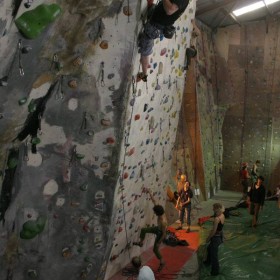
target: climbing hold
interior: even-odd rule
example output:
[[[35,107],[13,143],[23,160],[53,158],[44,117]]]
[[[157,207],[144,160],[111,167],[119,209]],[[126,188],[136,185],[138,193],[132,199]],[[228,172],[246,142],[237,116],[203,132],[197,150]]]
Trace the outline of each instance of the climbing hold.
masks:
[[[128,173],[126,171],[123,175],[123,179],[127,179],[128,177]]]
[[[147,109],[148,107],[148,104],[144,104],[144,111],[143,109],[144,113]]]
[[[134,147],[130,149],[127,153],[128,157],[129,156],[133,155],[135,151],[135,147]]]
[[[129,16],[131,16],[133,14],[132,11],[131,7],[127,6],[125,6],[124,5],[123,10],[124,15]]]
[[[35,111],[37,107],[35,102],[34,99],[32,99],[29,104],[28,107],[28,112],[31,113],[35,112]]]
[[[70,248],[68,247],[66,247],[62,249],[62,255],[64,258],[68,258],[72,256],[72,253]]]
[[[154,63],[153,65],[153,69],[155,69],[157,67],[157,63]]]
[[[108,75],[108,79],[111,79],[116,75],[113,73],[109,74]]]
[[[114,144],[115,143],[115,139],[113,137],[109,137],[106,139],[106,143],[109,144]]]
[[[158,74],[162,74],[163,72],[163,63],[161,62],[159,63]]]
[[[24,12],[22,15],[15,20],[15,23],[17,27],[24,36],[30,39],[33,39],[39,36],[48,25],[52,22],[59,16],[61,12],[61,7],[56,4],[52,4],[48,5],[44,4],[41,4],[34,9],[29,11]]]
[[[108,119],[102,119],[101,122],[102,125],[105,126],[110,126],[111,125],[111,121]]]
[[[27,102],[27,98],[25,97],[23,98],[21,98],[18,102],[19,105],[22,105],[26,103]]]
[[[135,102],[135,98],[132,98],[130,101],[130,106],[134,106]]]
[[[134,117],[135,122],[136,121],[140,119],[140,114],[136,114]]]
[[[88,183],[85,183],[80,186],[80,190],[85,191],[89,190],[88,189]]]
[[[68,83],[68,85],[69,87],[74,89],[77,88],[77,81],[75,80],[70,80]]]
[[[43,195],[48,196],[52,196],[56,193],[58,192],[58,185],[56,181],[52,179],[48,181],[44,186],[43,191]]]
[[[76,153],[75,158],[76,156],[76,159],[80,160],[84,158],[86,156],[84,154]]]
[[[110,168],[110,162],[102,162],[100,165],[101,168],[106,169]]]
[[[35,237],[37,235],[41,233],[44,229],[46,222],[47,218],[43,216],[39,216],[36,221],[32,220],[32,221],[30,220],[24,223],[22,227],[22,229],[20,233],[20,238],[25,239],[31,239]]]
[[[100,45],[99,43],[100,48],[104,49],[108,49],[108,41],[106,40],[102,40],[104,41],[101,41]]]
[[[73,65],[76,66],[81,66],[83,63],[83,59],[79,56],[77,57],[73,60]]]
[[[27,272],[28,277],[30,277],[32,279],[36,279],[38,276],[37,271],[33,269],[29,269]]]
[[[167,49],[165,48],[163,48],[160,53],[161,56],[165,55],[167,51]]]
[[[39,137],[33,137],[31,141],[32,144],[35,145],[39,144],[41,141]]]

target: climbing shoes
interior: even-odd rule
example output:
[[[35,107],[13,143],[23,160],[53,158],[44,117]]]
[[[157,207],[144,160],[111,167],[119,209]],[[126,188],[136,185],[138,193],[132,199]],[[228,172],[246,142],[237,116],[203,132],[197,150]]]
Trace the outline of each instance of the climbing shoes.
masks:
[[[141,72],[137,74],[137,78],[136,81],[139,82],[142,80],[142,81],[147,82],[147,79],[148,75],[144,75],[144,74],[145,73]]]

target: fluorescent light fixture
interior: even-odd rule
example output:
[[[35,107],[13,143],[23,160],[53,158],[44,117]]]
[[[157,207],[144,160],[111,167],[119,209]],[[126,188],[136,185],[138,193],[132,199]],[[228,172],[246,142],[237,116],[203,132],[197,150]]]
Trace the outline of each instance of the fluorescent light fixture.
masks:
[[[244,7],[236,10],[232,13],[236,16],[244,15],[242,14],[248,13],[261,8],[265,7],[266,4],[268,6],[276,2],[279,2],[280,0],[266,0],[262,1],[259,1]]]

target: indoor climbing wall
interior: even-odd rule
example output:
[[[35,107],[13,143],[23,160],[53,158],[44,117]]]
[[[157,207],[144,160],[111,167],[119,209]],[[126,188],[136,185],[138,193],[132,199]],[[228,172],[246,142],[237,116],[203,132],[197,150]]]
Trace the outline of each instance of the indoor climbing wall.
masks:
[[[196,60],[196,92],[198,117],[199,119],[198,124],[200,131],[200,139],[201,143],[204,177],[204,184],[206,199],[211,197],[220,187],[220,155],[222,147],[219,145],[220,127],[220,120],[218,116],[218,108],[215,102],[216,94],[216,82],[214,52],[210,30],[202,24],[198,23],[201,34],[197,39],[197,45],[196,45],[198,53]]]
[[[174,143],[184,85],[185,48],[189,46],[191,21],[194,16],[195,1],[191,1],[185,13],[176,23],[176,36],[170,40],[159,38],[155,43],[154,53],[151,57],[148,83],[136,83],[136,75],[140,68],[137,50],[137,36],[142,27],[141,15],[146,8],[146,1],[127,0],[67,1],[20,1],[2,0],[0,12],[0,134],[1,189],[0,200],[0,247],[1,279],[105,279],[129,262],[131,255],[139,253],[139,248],[131,248],[132,242],[138,240],[139,227],[156,222],[146,190],[150,188],[159,203],[165,204],[165,187],[170,179],[171,154]],[[149,238],[143,250],[152,243]]]
[[[279,183],[279,124],[279,84],[278,80],[279,68],[279,20],[268,17],[267,21],[252,22],[240,27],[236,26],[220,29],[215,36],[217,67],[217,77],[224,77],[217,80],[218,96],[217,100],[219,108],[224,108],[224,119],[222,127],[223,151],[222,189],[227,189],[241,191],[239,172],[242,162],[249,162],[249,170],[257,159],[261,161],[259,171],[265,178],[265,184],[272,192]]]
[[[146,241],[141,249],[132,243],[138,241],[141,227],[148,225],[156,224],[156,218],[152,210],[153,205],[146,188],[151,190],[157,203],[165,205],[166,195],[166,189],[175,174],[171,173],[172,159],[172,151],[175,144],[177,127],[185,83],[185,73],[184,69],[185,59],[185,50],[189,45],[192,26],[191,21],[194,17],[195,1],[190,1],[188,8],[176,23],[176,36],[170,40],[160,38],[155,41],[154,51],[150,58],[150,66],[147,84],[141,82],[135,83],[133,78],[129,90],[128,106],[126,110],[124,134],[120,159],[119,180],[116,190],[114,213],[114,231],[113,244],[106,276],[108,277],[112,275],[126,264],[130,262],[131,258],[152,245],[153,240],[152,236],[147,236]],[[136,75],[140,68],[137,55],[133,74]]]

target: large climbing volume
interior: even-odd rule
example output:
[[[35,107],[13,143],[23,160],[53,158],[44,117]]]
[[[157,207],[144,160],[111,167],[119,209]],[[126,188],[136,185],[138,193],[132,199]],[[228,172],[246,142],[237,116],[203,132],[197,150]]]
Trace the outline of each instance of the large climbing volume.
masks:
[[[46,27],[58,17],[61,13],[61,9],[59,5],[55,4],[45,5],[47,4],[41,4],[34,9],[23,13],[22,15],[15,20],[15,23],[20,32],[27,38],[30,39],[34,39],[40,35]]]

